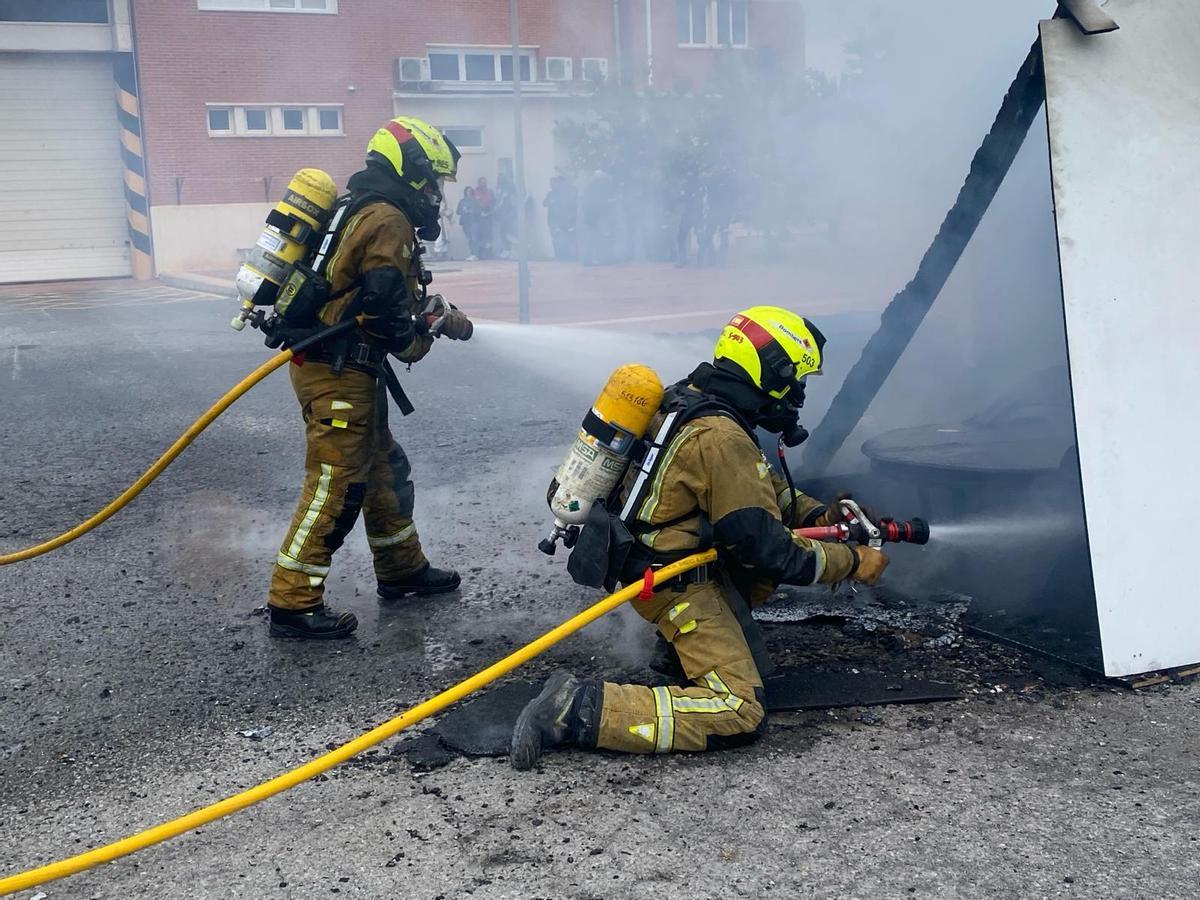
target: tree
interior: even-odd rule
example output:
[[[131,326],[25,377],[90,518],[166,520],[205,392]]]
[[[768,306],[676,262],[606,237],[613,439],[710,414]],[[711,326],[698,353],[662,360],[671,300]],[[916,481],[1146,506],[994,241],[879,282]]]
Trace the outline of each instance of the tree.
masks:
[[[804,162],[807,137],[834,103],[835,93],[832,83],[811,71],[788,76],[772,55],[762,52],[726,56],[700,91],[681,89],[669,92],[635,92],[605,85],[583,101],[576,111],[557,120],[555,136],[568,153],[568,173],[585,177],[597,171],[607,173],[622,194],[620,202],[656,234],[679,215],[679,204],[689,185],[703,185],[711,201],[727,205],[733,218],[778,238],[804,215],[801,198],[806,175]]]

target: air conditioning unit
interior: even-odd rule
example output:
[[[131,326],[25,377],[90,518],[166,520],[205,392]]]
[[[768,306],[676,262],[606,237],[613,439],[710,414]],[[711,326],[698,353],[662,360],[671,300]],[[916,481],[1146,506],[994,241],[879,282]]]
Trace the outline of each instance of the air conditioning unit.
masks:
[[[547,81],[558,82],[571,81],[573,77],[573,59],[569,57],[546,57],[545,62],[545,77]]]
[[[585,58],[582,59],[583,75],[583,80],[591,82],[602,82],[608,79],[608,58]]]
[[[426,82],[431,81],[430,70],[430,64],[427,57],[401,57],[396,60],[396,79],[398,84]]]

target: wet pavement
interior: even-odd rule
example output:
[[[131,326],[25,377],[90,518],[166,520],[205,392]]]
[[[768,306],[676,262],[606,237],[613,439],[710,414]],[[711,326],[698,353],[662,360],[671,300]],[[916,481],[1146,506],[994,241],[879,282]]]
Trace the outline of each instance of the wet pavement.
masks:
[[[762,743],[727,754],[666,758],[555,753],[535,772],[520,776],[496,759],[458,759],[431,774],[415,770],[389,742],[315,782],[119,863],[43,888],[50,898],[195,896],[518,897],[1176,897],[1192,895],[1200,868],[1195,822],[1200,820],[1200,687],[1166,686],[1135,693],[1097,684],[1009,649],[948,633],[943,616],[851,617],[828,609],[764,626],[779,663],[813,672],[859,672],[953,683],[967,698],[957,703],[776,714]],[[379,607],[360,526],[335,561],[329,595],[363,623],[352,641],[314,645],[269,640],[261,607],[272,559],[296,498],[304,452],[294,398],[280,373],[242,399],[127,509],[95,532],[49,555],[0,570],[0,873],[7,874],[106,842],[231,794],[340,744],[507,653],[596,599],[535,548],[545,528],[544,486],[603,375],[580,376],[560,358],[553,366],[528,357],[538,346],[498,325],[464,346],[445,343],[403,378],[418,412],[393,426],[414,464],[421,536],[433,560],[464,571],[461,595]],[[74,525],[128,485],[215,398],[266,357],[257,336],[229,331],[230,302],[155,285],[105,284],[0,290],[1,550],[17,549]],[[598,677],[641,677],[653,635],[626,609],[595,624],[519,673],[530,680],[562,664]],[[589,353],[619,353],[598,336]]]

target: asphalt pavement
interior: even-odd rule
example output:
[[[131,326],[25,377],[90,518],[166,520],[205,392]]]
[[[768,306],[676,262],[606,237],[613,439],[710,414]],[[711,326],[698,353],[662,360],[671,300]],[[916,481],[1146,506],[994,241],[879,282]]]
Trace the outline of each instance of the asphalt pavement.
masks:
[[[514,774],[501,759],[462,759],[426,774],[393,753],[394,741],[312,783],[136,856],[43,888],[47,897],[654,897],[1188,897],[1199,880],[1200,688],[1172,685],[1136,692],[1044,674],[1032,659],[965,638],[952,649],[907,648],[817,623],[768,629],[778,655],[818,670],[859,669],[951,679],[969,698],[954,704],[776,715],[765,740],[745,750],[691,757],[630,757],[558,752],[533,773]],[[261,609],[275,552],[297,497],[303,458],[302,429],[286,377],[278,372],[234,406],[126,510],[94,532],[47,556],[0,570],[0,874],[8,874],[113,840],[254,784],[363,732],[508,652],[596,598],[569,581],[564,562],[535,550],[546,526],[544,486],[605,373],[627,350],[683,367],[711,338],[667,318],[639,343],[601,331],[522,332],[514,326],[481,327],[471,344],[440,344],[402,379],[418,410],[392,426],[413,462],[420,535],[433,561],[464,572],[460,595],[380,608],[360,525],[337,556],[328,594],[360,617],[356,638],[326,645],[271,641]],[[257,335],[230,331],[231,301],[155,285],[102,284],[0,290],[0,459],[0,552],[53,536],[96,510],[128,484],[222,392],[267,357]],[[627,610],[600,621],[530,666],[530,678],[563,664],[594,676],[638,676],[650,651],[651,635]]]

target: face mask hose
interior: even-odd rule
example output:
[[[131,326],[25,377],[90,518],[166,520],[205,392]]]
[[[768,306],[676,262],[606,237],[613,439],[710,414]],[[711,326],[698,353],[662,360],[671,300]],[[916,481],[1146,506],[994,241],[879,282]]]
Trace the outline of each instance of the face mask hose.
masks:
[[[794,481],[786,460],[786,452],[787,443],[783,434],[778,437],[777,448],[777,455],[787,483],[791,500],[789,510],[784,510],[786,519],[790,519],[795,507],[796,487],[795,489]]]

